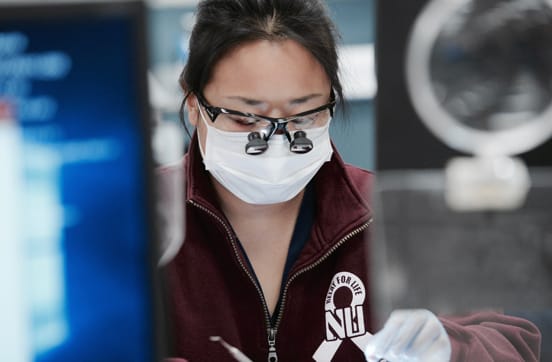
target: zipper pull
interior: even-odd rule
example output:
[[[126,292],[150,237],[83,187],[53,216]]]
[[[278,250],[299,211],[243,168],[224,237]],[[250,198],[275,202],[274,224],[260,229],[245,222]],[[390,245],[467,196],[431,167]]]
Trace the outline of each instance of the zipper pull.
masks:
[[[273,328],[269,328],[268,331],[268,344],[269,348],[268,353],[268,362],[276,362],[278,361],[278,357],[276,351],[275,344],[275,340],[276,330]]]

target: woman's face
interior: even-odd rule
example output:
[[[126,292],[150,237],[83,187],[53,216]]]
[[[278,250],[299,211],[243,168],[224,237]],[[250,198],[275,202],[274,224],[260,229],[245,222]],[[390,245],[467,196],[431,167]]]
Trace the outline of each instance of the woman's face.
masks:
[[[329,79],[320,63],[314,58],[310,52],[293,40],[283,40],[277,41],[259,40],[238,46],[224,57],[215,65],[211,79],[204,89],[203,95],[208,103],[213,106],[278,118],[289,116],[321,106],[329,102],[331,88]],[[206,126],[199,117],[197,99],[193,95],[188,98],[187,104],[190,122],[197,128],[200,142],[205,151]],[[211,122],[203,108],[202,113],[207,121]]]

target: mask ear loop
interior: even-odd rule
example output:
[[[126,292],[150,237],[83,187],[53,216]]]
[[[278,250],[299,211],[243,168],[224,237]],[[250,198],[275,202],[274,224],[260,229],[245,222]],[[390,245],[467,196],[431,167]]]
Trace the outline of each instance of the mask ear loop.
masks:
[[[205,124],[206,128],[206,132],[209,132],[209,127],[210,127],[201,109],[201,106],[196,97],[196,102],[197,104],[199,117],[200,117],[202,122]],[[205,153],[203,149],[201,141],[198,138],[198,141],[200,152],[203,158],[205,158]]]

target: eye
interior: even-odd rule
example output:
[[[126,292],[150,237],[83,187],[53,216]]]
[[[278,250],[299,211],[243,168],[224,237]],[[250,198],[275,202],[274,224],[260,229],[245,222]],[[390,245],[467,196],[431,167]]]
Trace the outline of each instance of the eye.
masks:
[[[240,126],[252,126],[256,124],[257,122],[256,118],[250,117],[246,117],[234,115],[232,115],[228,117],[231,121]]]
[[[312,114],[314,115],[309,115],[297,118],[291,121],[294,125],[299,126],[307,126],[316,121],[317,114]]]

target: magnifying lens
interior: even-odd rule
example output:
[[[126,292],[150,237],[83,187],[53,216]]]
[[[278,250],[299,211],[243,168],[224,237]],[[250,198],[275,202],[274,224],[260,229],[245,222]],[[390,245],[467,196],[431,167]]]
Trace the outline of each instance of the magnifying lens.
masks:
[[[527,167],[516,155],[531,150],[547,140],[552,134],[552,28],[552,0],[433,0],[428,3],[414,24],[407,50],[406,63],[407,88],[415,109],[424,123],[433,134],[450,147],[473,156],[452,158],[446,165],[447,188],[445,196],[450,207],[457,210],[513,209],[523,204],[530,182]]]

